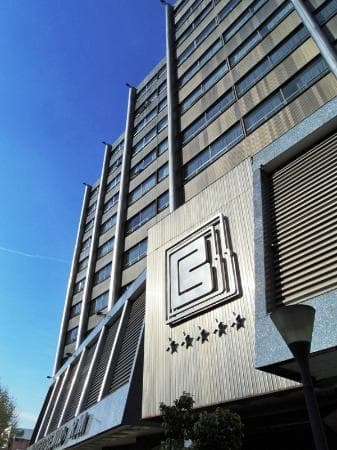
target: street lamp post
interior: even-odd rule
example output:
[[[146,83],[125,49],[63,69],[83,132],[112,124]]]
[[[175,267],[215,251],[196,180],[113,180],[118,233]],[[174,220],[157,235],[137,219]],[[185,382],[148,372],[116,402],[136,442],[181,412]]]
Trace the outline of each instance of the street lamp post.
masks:
[[[271,319],[297,361],[300,371],[306,405],[316,449],[317,450],[328,450],[328,446],[324,430],[323,422],[321,418],[310,372],[309,361],[309,357],[315,313],[315,309],[308,305],[292,305],[278,308],[271,313]]]

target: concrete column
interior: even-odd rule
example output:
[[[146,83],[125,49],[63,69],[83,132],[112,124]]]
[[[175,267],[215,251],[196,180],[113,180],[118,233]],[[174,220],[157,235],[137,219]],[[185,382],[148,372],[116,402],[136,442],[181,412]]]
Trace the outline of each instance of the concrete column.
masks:
[[[82,301],[82,306],[79,324],[78,334],[76,344],[76,350],[86,336],[87,326],[93,281],[94,276],[97,247],[100,231],[101,220],[106,188],[106,181],[108,174],[111,151],[111,145],[106,144],[103,165],[101,175],[95,216],[91,242],[89,253],[89,257],[86,277]]]
[[[337,54],[335,50],[329,41],[328,37],[324,32],[321,27],[317,22],[304,0],[291,0],[296,10],[302,21],[307,28],[312,37],[329,67],[331,71],[337,79]]]
[[[133,87],[129,87],[128,106],[125,132],[124,139],[124,148],[122,164],[120,188],[115,233],[115,242],[112,263],[112,269],[109,294],[108,310],[110,309],[116,301],[118,297],[121,285],[121,281],[123,264],[123,259],[125,232],[125,226],[128,202],[129,180],[129,175],[131,162],[133,138],[134,117],[136,98],[136,89]]]
[[[178,109],[179,109],[178,97],[177,76],[176,51],[175,36],[174,9],[170,4],[165,4],[166,14],[166,53],[167,75],[167,101],[168,123],[168,141],[169,163],[169,190],[170,212],[176,210],[183,202],[182,176],[180,130]]]
[[[76,241],[74,249],[67,289],[60,331],[58,341],[56,356],[54,365],[53,376],[59,368],[62,359],[64,342],[67,328],[69,312],[72,304],[73,292],[77,271],[78,258],[81,251],[81,243],[86,221],[86,213],[90,197],[91,186],[85,185],[79,224],[78,227]]]

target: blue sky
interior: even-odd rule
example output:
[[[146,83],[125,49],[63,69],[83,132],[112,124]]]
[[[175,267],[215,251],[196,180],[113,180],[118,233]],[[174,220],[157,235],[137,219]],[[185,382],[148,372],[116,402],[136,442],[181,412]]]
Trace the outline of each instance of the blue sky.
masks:
[[[0,0],[0,53],[1,57],[0,80],[0,202],[1,206],[0,223],[0,383],[8,388],[16,400],[20,426],[32,427],[43,401],[49,382],[46,377],[52,369],[68,274],[76,232],[83,191],[82,182],[92,183],[98,178],[104,149],[101,140],[113,142],[124,129],[127,95],[126,81],[136,86],[165,54],[165,30],[164,9],[158,0]]]

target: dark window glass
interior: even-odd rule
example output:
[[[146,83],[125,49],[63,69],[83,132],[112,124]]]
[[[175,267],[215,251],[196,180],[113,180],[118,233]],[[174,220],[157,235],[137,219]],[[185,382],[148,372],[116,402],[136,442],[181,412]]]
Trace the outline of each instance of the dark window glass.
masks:
[[[168,176],[169,171],[169,167],[168,163],[166,163],[158,169],[158,183]]]
[[[85,284],[85,278],[84,278],[79,281],[75,283],[74,288],[74,294],[81,292],[84,288]]]
[[[147,239],[144,239],[144,240],[140,242],[125,253],[125,265],[126,267],[130,266],[134,264],[146,256],[147,248]]]
[[[159,196],[157,200],[157,208],[158,212],[159,212],[163,210],[169,206],[169,193],[167,190],[166,192]]]
[[[117,216],[115,213],[112,217],[111,217],[101,225],[101,233],[104,233],[110,229],[116,224]]]
[[[91,301],[90,308],[90,314],[94,314],[106,308],[108,305],[109,291],[107,291],[97,297]]]
[[[104,256],[113,250],[114,246],[114,238],[112,238],[110,239],[99,247],[97,253],[97,257],[100,258]]]
[[[80,302],[72,306],[71,307],[69,313],[69,318],[72,318],[78,316],[80,314],[82,305],[82,302]]]
[[[88,266],[88,262],[89,258],[87,257],[83,259],[79,262],[78,267],[78,271],[84,270]]]
[[[67,331],[65,338],[65,344],[67,345],[72,343],[76,341],[78,332],[78,327],[76,327],[72,329]]]
[[[111,273],[111,263],[109,263],[101,269],[95,273],[94,278],[94,285],[95,285],[102,282],[110,277]]]

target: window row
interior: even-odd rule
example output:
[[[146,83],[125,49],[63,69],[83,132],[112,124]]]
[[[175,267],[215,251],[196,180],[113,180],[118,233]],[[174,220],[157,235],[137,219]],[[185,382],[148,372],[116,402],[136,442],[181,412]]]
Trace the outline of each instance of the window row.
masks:
[[[140,161],[133,167],[130,170],[130,178],[132,179],[138,175],[140,173],[147,167],[158,157],[166,151],[167,151],[168,147],[168,139],[166,138],[153,150],[149,153]]]
[[[213,3],[212,1],[207,4],[205,8],[203,8],[201,12],[176,40],[176,46],[178,46],[182,44],[188,37],[200,24],[208,15],[213,9],[214,8]]]
[[[99,189],[99,185],[95,186],[97,187],[91,189],[90,194],[90,198],[92,198],[97,194]]]
[[[153,88],[157,83],[159,79],[160,78],[164,75],[166,74],[166,65],[164,65],[157,73],[157,74],[152,77],[146,84],[143,88],[138,91],[137,92],[137,99],[138,99],[143,96]]]
[[[157,184],[161,181],[168,176],[169,168],[168,163],[166,163],[162,166],[154,173],[140,184],[132,191],[130,192],[129,197],[129,205],[133,203],[143,196]]]
[[[109,263],[95,273],[94,277],[93,284],[96,285],[104,281],[110,277],[111,275],[111,269],[112,265],[113,264]]]
[[[232,0],[220,11],[219,15],[210,22],[193,41],[181,54],[178,58],[177,62],[180,64],[188,58],[200,45],[215,29],[218,25],[235,7],[240,1]],[[242,26],[249,21],[252,17],[263,5],[267,3],[267,0],[256,0],[239,17],[223,34],[223,39],[225,43],[239,31]]]
[[[90,247],[91,241],[91,237],[89,237],[89,238],[82,242],[81,247],[81,252],[82,252]]]
[[[148,206],[143,209],[130,219],[127,221],[126,228],[126,233],[129,234],[135,231],[162,211],[169,205],[169,194],[167,190],[166,192],[159,196],[155,201],[151,202]]]
[[[134,264],[146,256],[147,250],[147,238],[146,238],[124,253],[124,267],[128,267]]]
[[[301,26],[290,35],[276,47],[263,59],[235,84],[237,95],[241,96],[246,92],[269,72],[273,68],[278,64],[294,50],[306,40],[310,35],[305,26]],[[228,71],[228,65],[225,60],[219,67],[196,88],[181,104],[181,109],[183,113],[194,104],[205,92],[216,84]]]
[[[87,211],[87,216],[88,216],[94,213],[96,209],[97,205],[97,201],[95,201],[95,202],[88,206]]]
[[[259,33],[255,32],[250,36],[246,40],[243,44],[230,55],[229,60],[230,66],[234,65],[251,51],[253,47],[257,45],[261,40],[264,37],[282,21],[293,9],[292,3],[287,2],[278,9],[271,17],[267,18],[264,24],[259,27]],[[189,81],[224,45],[225,40],[224,33],[222,38],[218,38],[199,58],[186,72],[183,73],[179,79],[179,86],[181,87]],[[255,2],[255,8],[252,6],[250,7],[252,11],[256,11],[257,6],[261,7],[262,6],[260,2]]]
[[[121,178],[121,174],[120,173],[115,177],[108,183],[107,182],[106,188],[106,192],[108,192],[118,185],[120,182]]]
[[[328,68],[323,58],[319,56],[299,72],[289,81],[259,104],[254,109],[244,116],[242,122],[245,128],[245,132],[240,122],[236,124],[228,130],[210,145],[185,165],[184,170],[184,174],[186,181],[204,169],[216,159],[222,155],[244,138],[245,134],[249,134],[268,120],[277,112],[317,81],[328,72]]]
[[[111,158],[115,158],[117,154],[122,154],[122,153],[124,149],[124,140],[123,140],[118,144],[111,150]]]
[[[181,17],[176,23],[176,30],[178,30],[187,20],[200,5],[203,1],[204,0],[195,0],[192,4]],[[175,11],[175,15],[177,15],[185,5],[184,6],[184,2],[177,7]]]
[[[167,87],[167,81],[165,80],[149,97],[145,99],[141,105],[136,109],[135,114],[136,117],[144,112],[152,103],[154,101],[164,92],[166,91]]]
[[[119,196],[119,192],[118,192],[114,194],[109,200],[105,202],[103,209],[103,214],[105,213],[114,206],[118,203]]]
[[[73,291],[75,295],[76,294],[82,291],[83,291],[84,287],[85,287],[85,283],[86,279],[84,278],[75,283]]]
[[[133,149],[132,154],[134,155],[138,153],[140,151],[153,139],[163,130],[167,127],[167,116],[164,117],[164,118],[159,121],[157,125],[153,128],[139,141],[133,146]]]
[[[133,134],[136,135],[148,125],[167,105],[167,99],[166,97],[160,101],[158,105],[147,114],[134,128]]]
[[[78,266],[78,272],[79,272],[87,268],[89,259],[89,257],[85,257],[85,258],[79,261]]]
[[[108,306],[109,292],[110,291],[107,291],[105,292],[94,299],[90,302],[90,310],[89,314],[92,315],[104,309]]]
[[[192,139],[197,134],[206,126],[212,121],[214,120],[235,102],[236,99],[233,87],[224,94],[219,99],[200,116],[182,132],[182,139],[183,143],[185,143]]]

